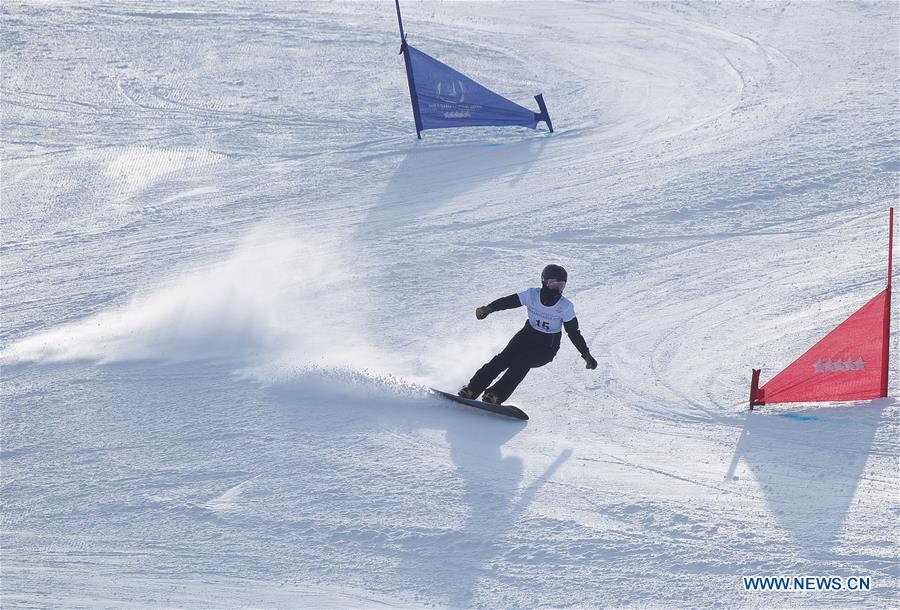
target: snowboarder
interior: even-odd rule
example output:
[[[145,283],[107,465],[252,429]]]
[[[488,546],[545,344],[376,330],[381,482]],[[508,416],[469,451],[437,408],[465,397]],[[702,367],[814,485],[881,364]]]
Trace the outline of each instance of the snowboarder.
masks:
[[[485,306],[479,307],[475,310],[476,319],[483,320],[493,312],[525,306],[528,311],[528,318],[523,328],[516,333],[505,348],[476,372],[467,385],[459,390],[458,396],[472,400],[484,393],[482,400],[494,404],[501,404],[507,399],[532,368],[544,366],[553,360],[560,347],[562,327],[566,330],[570,339],[585,361],[587,370],[598,367],[580,331],[573,303],[561,295],[567,280],[567,271],[559,265],[549,264],[543,270],[541,276],[541,288],[533,288],[498,299]],[[496,383],[488,387],[505,369],[505,372]]]

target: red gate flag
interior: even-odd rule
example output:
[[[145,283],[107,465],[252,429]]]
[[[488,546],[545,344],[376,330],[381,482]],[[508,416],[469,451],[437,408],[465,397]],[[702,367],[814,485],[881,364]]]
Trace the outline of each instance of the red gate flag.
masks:
[[[887,287],[762,387],[758,386],[760,370],[753,370],[750,400],[750,407],[768,403],[864,400],[887,396],[888,382],[893,226],[893,209],[891,207],[888,255],[888,278]]]
[[[754,404],[792,402],[842,401],[871,399],[883,396],[882,379],[886,366],[884,345],[886,340],[884,329],[889,313],[890,291],[885,289],[762,387],[757,389],[752,400]]]

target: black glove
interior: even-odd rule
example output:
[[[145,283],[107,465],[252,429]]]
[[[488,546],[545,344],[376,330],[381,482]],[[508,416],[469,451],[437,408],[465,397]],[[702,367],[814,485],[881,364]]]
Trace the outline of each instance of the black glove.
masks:
[[[477,319],[482,320],[486,318],[492,311],[489,306],[484,306],[476,308],[475,313]]]
[[[582,356],[586,363],[585,368],[592,370],[597,368],[597,361],[589,354]]]

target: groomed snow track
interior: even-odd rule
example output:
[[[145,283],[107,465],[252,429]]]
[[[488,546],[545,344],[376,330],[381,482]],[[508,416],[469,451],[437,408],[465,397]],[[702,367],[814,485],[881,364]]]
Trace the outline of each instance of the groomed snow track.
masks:
[[[746,408],[751,367],[767,379],[884,286],[887,208],[898,201],[898,5],[894,3],[516,3],[404,3],[405,28],[416,45],[521,104],[543,90],[557,130],[485,129],[430,131],[416,141],[391,3],[165,2],[2,4],[2,401],[0,606],[15,607],[789,607],[890,607],[898,597],[898,405],[894,398],[855,405]],[[461,409],[427,394],[427,385],[454,390],[523,323],[520,310],[474,320],[474,307],[532,285],[546,262],[564,264],[582,328],[601,366],[589,372],[568,343],[553,364],[533,372],[514,396],[532,421],[509,422]],[[742,576],[869,576],[870,592],[746,592]],[[892,367],[890,395],[898,395],[898,371]]]

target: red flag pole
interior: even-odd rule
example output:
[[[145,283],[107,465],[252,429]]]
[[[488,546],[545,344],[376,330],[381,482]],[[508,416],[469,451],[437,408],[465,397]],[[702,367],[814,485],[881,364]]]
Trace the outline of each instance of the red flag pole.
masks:
[[[893,208],[890,208],[889,220],[888,273],[885,304],[882,359],[883,365],[881,380],[881,396],[885,398],[888,394],[888,383],[890,328],[891,298],[892,272],[893,219]]]
[[[888,268],[887,289],[890,290],[892,282],[892,254],[893,232],[893,215],[894,209],[890,207],[889,219],[889,241],[888,264]]]
[[[759,386],[759,381],[761,369],[752,369],[751,389],[749,403],[749,410],[753,411],[754,406],[765,404],[758,395],[760,395]]]

